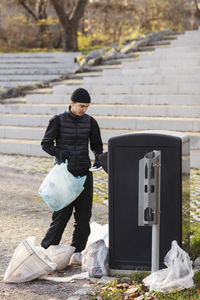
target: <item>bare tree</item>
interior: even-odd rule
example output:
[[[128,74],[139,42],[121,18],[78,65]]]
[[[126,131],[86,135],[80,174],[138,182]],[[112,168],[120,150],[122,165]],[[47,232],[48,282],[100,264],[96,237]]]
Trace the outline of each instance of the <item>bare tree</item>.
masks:
[[[26,12],[37,22],[40,20],[45,19],[47,18],[46,7],[47,9],[48,0],[35,0],[37,1],[31,0],[14,0],[14,3],[23,7]]]
[[[1,26],[0,24],[0,39],[7,43],[8,39],[6,33],[6,32]]]
[[[30,16],[34,19],[35,22],[39,24],[39,32],[41,39],[41,41],[40,46],[43,47],[44,46],[43,39],[43,34],[48,30],[49,32],[47,24],[44,23],[46,22],[41,22],[42,20],[46,20],[47,18],[47,10],[48,0],[35,0],[37,1],[31,0],[14,0],[14,3],[21,6],[28,14]]]
[[[200,4],[199,0],[194,0],[194,2],[196,9],[195,15],[196,23],[196,27],[198,28],[200,24]]]
[[[64,1],[52,0],[50,0],[55,10],[61,25],[63,33],[62,44],[63,44],[63,48],[65,51],[70,50],[74,50],[72,51],[78,50],[78,46],[77,35],[79,22],[82,17],[84,13],[85,8],[88,2],[88,0],[77,0],[76,2],[71,9],[67,11],[65,8]],[[70,7],[70,0],[68,0],[67,3]]]

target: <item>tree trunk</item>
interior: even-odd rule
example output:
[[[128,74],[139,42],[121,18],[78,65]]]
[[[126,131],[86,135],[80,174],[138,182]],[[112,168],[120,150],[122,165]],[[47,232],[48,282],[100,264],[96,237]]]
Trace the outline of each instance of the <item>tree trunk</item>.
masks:
[[[7,43],[8,41],[7,35],[5,30],[1,27],[1,24],[0,27],[0,40],[2,40]]]
[[[200,9],[198,0],[196,0],[195,3],[196,7],[196,11],[195,15],[196,19],[196,26],[197,28],[195,29],[198,29],[200,25]]]
[[[78,24],[72,26],[69,22],[69,26],[65,26],[63,29],[62,42],[63,50],[66,51],[77,51],[78,49],[77,29]]]
[[[70,15],[66,13],[63,2],[61,1],[54,0],[50,0],[56,12],[62,27],[63,37],[62,43],[63,45],[63,49],[66,51],[74,51],[78,50],[77,32],[80,19],[81,19],[84,13],[85,8],[88,2],[88,0],[78,0],[76,5],[74,5],[74,9]]]

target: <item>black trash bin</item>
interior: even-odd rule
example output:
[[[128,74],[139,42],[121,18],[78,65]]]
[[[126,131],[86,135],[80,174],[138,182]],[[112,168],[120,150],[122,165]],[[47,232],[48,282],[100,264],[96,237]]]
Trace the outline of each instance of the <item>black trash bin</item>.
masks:
[[[126,134],[111,138],[108,142],[108,167],[109,189],[109,247],[110,269],[127,270],[134,270],[136,269],[151,270],[151,227],[147,226],[138,226],[138,182],[139,160],[143,158],[145,154],[154,150],[161,150],[161,196],[160,203],[161,207],[160,228],[160,268],[164,267],[163,261],[166,254],[171,247],[171,241],[176,240],[180,246],[187,250],[189,246],[189,200],[189,183],[190,166],[189,161],[190,149],[188,136],[177,132],[155,131],[147,131],[138,133]]]

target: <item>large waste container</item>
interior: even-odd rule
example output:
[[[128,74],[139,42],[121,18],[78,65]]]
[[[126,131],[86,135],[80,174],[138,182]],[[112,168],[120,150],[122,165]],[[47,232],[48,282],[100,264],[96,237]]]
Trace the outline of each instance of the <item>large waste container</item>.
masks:
[[[163,261],[166,254],[171,247],[171,241],[176,240],[180,246],[187,250],[189,245],[189,232],[190,212],[189,183],[190,166],[189,162],[190,154],[190,141],[189,136],[177,132],[155,131],[148,131],[144,132],[129,134],[125,134],[109,139],[108,144],[108,167],[109,189],[109,245],[110,269],[118,270],[151,269],[151,227],[147,226],[138,226],[138,182],[139,160],[143,158],[145,154],[154,150],[161,150],[161,189],[160,206],[161,210],[160,221],[160,267],[164,267]]]

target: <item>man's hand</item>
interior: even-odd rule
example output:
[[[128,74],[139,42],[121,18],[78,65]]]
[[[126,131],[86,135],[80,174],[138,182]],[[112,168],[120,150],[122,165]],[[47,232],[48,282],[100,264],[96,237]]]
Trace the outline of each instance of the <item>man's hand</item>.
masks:
[[[96,159],[93,165],[89,170],[93,172],[96,171],[98,171],[102,169],[102,167],[101,163],[97,160]]]
[[[61,161],[64,162],[65,162],[66,158],[68,161],[69,155],[68,151],[64,150],[62,150],[56,149],[55,153],[57,158]]]

